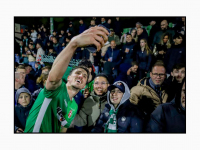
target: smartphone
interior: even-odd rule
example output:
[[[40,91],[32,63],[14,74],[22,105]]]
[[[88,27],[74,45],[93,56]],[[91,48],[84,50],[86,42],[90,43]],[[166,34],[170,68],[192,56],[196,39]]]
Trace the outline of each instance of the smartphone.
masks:
[[[97,49],[95,45],[87,45],[89,46],[85,47],[89,52],[94,53],[98,50]],[[101,24],[100,24],[97,26],[105,28],[109,33],[108,37],[110,34],[110,30]]]

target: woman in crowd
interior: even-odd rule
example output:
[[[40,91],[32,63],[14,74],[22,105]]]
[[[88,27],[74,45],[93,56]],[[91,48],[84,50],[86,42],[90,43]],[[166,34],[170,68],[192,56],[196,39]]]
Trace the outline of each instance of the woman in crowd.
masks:
[[[108,104],[105,105],[105,108],[100,117],[98,121],[92,131],[94,133],[104,132],[107,133],[128,133],[133,132],[131,133],[138,132],[142,132],[143,130],[143,120],[138,109],[134,105],[130,103],[129,99],[130,95],[130,91],[128,87],[124,82],[120,81],[119,81],[117,82],[116,82],[108,88],[107,97]]]
[[[153,61],[156,62],[158,60],[162,60],[163,62],[164,58],[164,57],[168,49],[171,48],[170,40],[169,38],[169,34],[165,33],[167,34],[163,34],[163,35],[160,42],[156,44],[155,45],[153,50],[153,54],[154,58]]]
[[[139,71],[139,79],[141,79],[145,77],[146,77],[147,74],[150,69],[152,59],[150,47],[149,49],[146,39],[141,39],[140,42],[140,50],[138,50],[136,55],[136,59],[139,64],[138,73]]]

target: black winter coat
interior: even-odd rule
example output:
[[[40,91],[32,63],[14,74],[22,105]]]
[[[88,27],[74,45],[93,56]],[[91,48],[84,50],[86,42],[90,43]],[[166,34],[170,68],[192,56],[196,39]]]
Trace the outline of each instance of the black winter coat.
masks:
[[[186,59],[186,51],[185,47],[184,47],[181,45],[174,45],[169,49],[168,50],[165,56],[165,64],[167,65],[166,67],[166,71],[169,75],[170,74],[174,65],[178,63],[184,63],[185,65]]]
[[[24,107],[19,104],[15,106],[14,115],[15,133],[17,129],[20,128],[24,130],[25,129],[26,121],[27,118],[29,114],[29,112],[31,109],[33,105],[34,101],[35,100],[31,100],[28,106],[26,107]]]
[[[142,116],[137,108],[137,106],[132,105],[128,99],[126,102],[119,107],[119,110],[117,114],[117,132],[120,133],[127,133],[134,132],[132,133],[142,132],[143,130],[143,121]],[[111,108],[108,103],[107,105],[106,103],[105,108],[100,117],[94,128],[93,128],[91,132],[96,133],[100,133],[104,132],[105,125],[109,118],[109,112]]]

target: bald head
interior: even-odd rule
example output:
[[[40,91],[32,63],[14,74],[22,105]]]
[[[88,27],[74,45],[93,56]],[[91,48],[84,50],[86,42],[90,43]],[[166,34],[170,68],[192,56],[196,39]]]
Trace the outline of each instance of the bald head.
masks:
[[[168,24],[167,20],[163,20],[161,23],[161,30],[163,30],[167,29],[168,25]]]
[[[116,46],[116,44],[114,40],[112,40],[110,44],[112,49],[114,49]]]

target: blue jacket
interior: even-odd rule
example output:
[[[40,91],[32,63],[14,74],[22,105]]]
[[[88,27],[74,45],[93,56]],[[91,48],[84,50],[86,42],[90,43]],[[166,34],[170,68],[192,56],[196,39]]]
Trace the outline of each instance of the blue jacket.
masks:
[[[126,43],[122,48],[123,55],[123,59],[124,61],[122,62],[127,63],[131,63],[131,62],[136,60],[136,51],[135,46],[136,44],[132,42],[128,43]],[[129,48],[129,52],[127,53],[125,53],[125,49],[128,48]]]
[[[85,31],[87,28],[85,24],[83,24],[79,26],[79,34]]]
[[[166,66],[166,71],[169,75],[170,74],[174,65],[178,63],[184,63],[185,65],[186,61],[186,51],[185,47],[184,47],[180,45],[174,45],[169,49],[168,50],[165,56],[165,61],[164,59]]]
[[[127,85],[128,83],[127,76],[127,72],[130,67],[131,69],[131,64],[127,63],[122,63],[119,68],[119,72],[120,72],[118,76],[116,78],[114,82],[118,81],[122,81],[126,83]]]
[[[139,64],[139,68],[140,70],[144,70],[148,72],[150,70],[151,60],[152,62],[152,57],[150,53],[147,55],[146,51],[143,52],[140,50],[137,51],[136,60]]]
[[[118,112],[116,116],[117,120],[117,132],[120,133],[133,133],[142,132],[143,130],[143,117],[140,113],[139,109],[135,105],[131,104],[128,98],[130,97],[130,91],[125,83],[121,82],[124,84],[125,88],[125,92],[121,100],[119,105],[117,106]],[[110,109],[114,107],[109,98],[110,94],[110,92],[108,89],[107,98],[108,104],[105,105],[105,108],[100,117],[94,128],[93,128],[91,132],[95,133],[99,133],[104,132],[105,125],[107,122],[110,116],[109,113]],[[114,84],[116,84],[115,82]]]
[[[62,51],[62,47],[58,42],[57,44],[53,44],[53,50],[58,54]]]
[[[109,57],[112,57],[112,63],[114,68],[120,67],[119,66],[122,61],[122,54],[120,50],[118,49],[111,49],[111,47],[108,47],[108,51],[107,49],[105,56],[103,57],[105,57],[105,61],[108,61]]]

